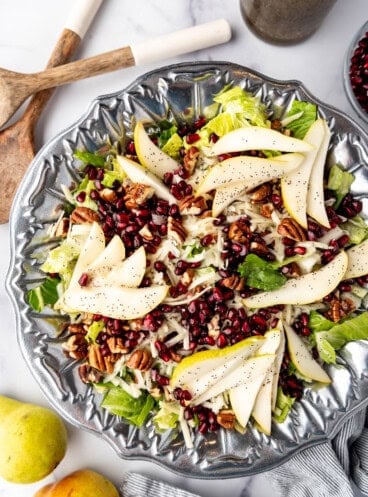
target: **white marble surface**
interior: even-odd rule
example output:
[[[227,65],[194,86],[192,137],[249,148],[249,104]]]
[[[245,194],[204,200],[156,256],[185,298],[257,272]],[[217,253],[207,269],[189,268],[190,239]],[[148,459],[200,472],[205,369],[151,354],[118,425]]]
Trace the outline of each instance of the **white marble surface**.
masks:
[[[368,17],[367,0],[338,1],[318,32],[305,42],[291,46],[277,46],[265,43],[249,32],[240,15],[238,0],[136,0],[132,2],[120,0],[105,0],[79,51],[79,57],[90,56],[178,29],[220,18],[226,18],[232,26],[233,38],[230,43],[167,61],[166,63],[195,60],[224,60],[238,63],[277,79],[295,79],[303,81],[308,90],[323,101],[336,107],[357,119],[344,93],[342,81],[342,70],[345,53],[353,35]],[[205,497],[241,496],[254,497],[264,497],[272,495],[265,475],[226,481],[204,481],[177,476],[151,463],[119,459],[107,444],[94,435],[77,429],[68,424],[69,442],[66,457],[49,478],[59,478],[80,467],[90,467],[103,473],[118,485],[124,472],[130,470],[139,471],[174,484]],[[0,66],[17,71],[34,72],[44,67],[74,0],[53,1],[42,0],[0,0]],[[0,230],[0,309],[1,321],[0,334],[2,342],[0,349],[0,393],[47,406],[47,402],[23,360],[16,340],[14,316],[4,286],[5,277],[9,262],[9,244],[8,225],[1,225]],[[141,74],[159,65],[132,68],[93,78],[58,89],[38,125],[36,140],[39,147],[82,115],[95,96],[120,90]],[[36,486],[13,487],[0,481],[0,497],[32,497]]]

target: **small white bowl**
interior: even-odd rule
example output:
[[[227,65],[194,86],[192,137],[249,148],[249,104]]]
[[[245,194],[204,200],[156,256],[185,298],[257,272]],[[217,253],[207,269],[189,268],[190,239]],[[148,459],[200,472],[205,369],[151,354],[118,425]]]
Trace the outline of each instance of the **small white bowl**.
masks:
[[[350,76],[351,62],[355,52],[358,47],[361,40],[366,39],[367,41],[367,46],[365,50],[366,60],[366,65],[368,62],[368,20],[358,31],[354,37],[349,47],[345,58],[344,69],[344,87],[348,98],[350,103],[357,114],[362,120],[368,123],[368,110],[366,110],[362,107],[357,98],[352,87]],[[368,84],[368,68],[366,71],[365,80],[362,84]],[[367,107],[368,109],[368,88],[367,91],[367,98],[366,96]]]

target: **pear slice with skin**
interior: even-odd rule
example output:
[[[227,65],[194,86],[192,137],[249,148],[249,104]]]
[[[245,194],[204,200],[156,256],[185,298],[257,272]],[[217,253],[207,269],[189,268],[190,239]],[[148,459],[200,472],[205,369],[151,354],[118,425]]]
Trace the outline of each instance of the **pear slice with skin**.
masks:
[[[296,333],[291,326],[285,324],[284,326],[287,339],[288,349],[292,362],[296,368],[302,375],[308,379],[324,383],[331,383],[331,379],[317,361],[315,360],[303,341]]]
[[[348,264],[344,279],[349,279],[358,277],[363,276],[368,274],[368,239],[361,243],[350,248],[346,251],[348,258]]]
[[[243,182],[245,187],[250,190],[263,183],[276,178],[279,178],[297,168],[303,160],[304,155],[296,153],[291,153],[275,158],[262,158],[250,156],[240,156],[232,157],[210,168],[208,173],[200,184],[197,190],[197,195],[202,194],[220,187],[235,183]]]
[[[250,382],[231,389],[229,391],[229,399],[237,421],[244,429],[247,424],[251,415],[254,404],[264,381],[268,371],[266,371],[261,373]]]
[[[330,223],[328,218],[324,201],[324,173],[326,161],[331,135],[330,130],[325,120],[321,118],[324,128],[324,136],[321,144],[319,148],[314,162],[309,180],[307,198],[307,214],[314,219],[320,224],[326,228],[330,228]]]
[[[116,287],[111,286],[105,287],[83,287],[70,289],[64,295],[64,303],[67,311],[72,312],[83,312],[95,314],[100,314],[109,318],[125,320],[140,318],[150,312],[160,304],[166,297],[168,290],[168,286],[160,285],[140,288]]]
[[[305,141],[313,145],[313,149],[305,153],[305,158],[298,168],[284,175],[281,179],[281,194],[285,208],[291,217],[295,219],[302,227],[307,228],[307,203],[308,187],[312,169],[316,159],[318,151],[323,141],[325,134],[325,128],[323,119],[317,119],[309,128],[305,136]]]
[[[150,138],[145,129],[143,123],[139,120],[134,129],[134,142],[136,153],[140,163],[158,177],[163,179],[165,174],[169,172],[173,173],[179,166],[178,162],[164,152],[157,146],[153,142]]]
[[[271,366],[266,373],[264,379],[256,397],[252,411],[252,415],[258,425],[263,432],[270,435],[271,431],[272,415],[274,391],[275,384],[277,389],[280,368],[284,353],[285,342],[283,329],[279,328],[265,332],[266,341],[258,351],[259,354],[275,353],[275,359]]]
[[[137,287],[141,284],[146,270],[146,253],[144,248],[142,245],[124,261],[114,267],[106,276],[106,284],[114,286]]]
[[[170,193],[168,189],[162,181],[154,174],[147,169],[144,168],[139,164],[131,160],[124,156],[119,155],[117,158],[118,163],[130,180],[134,183],[139,183],[147,185],[153,188],[157,196],[169,202],[169,204],[176,204],[177,202],[174,196]]]
[[[306,141],[284,135],[278,131],[269,128],[254,126],[244,128],[240,128],[232,131],[221,137],[212,147],[210,151],[210,155],[218,155],[228,153],[255,150],[270,150],[284,152],[308,152],[314,147]]]
[[[221,382],[224,376],[225,376],[245,360],[255,353],[265,340],[265,338],[261,336],[247,338],[231,346],[220,349],[201,351],[184,358],[174,370],[170,383],[171,387],[175,388],[179,387],[187,389],[195,396],[200,395],[216,383]]]
[[[248,308],[259,308],[272,306],[282,304],[288,304],[299,305],[308,304],[320,300],[336,288],[339,283],[344,277],[348,264],[348,255],[342,250],[333,260],[324,266],[317,270],[299,277],[290,279],[280,288],[276,290],[267,292],[262,292],[243,299],[243,304]]]
[[[113,237],[96,259],[86,268],[86,273],[99,274],[103,274],[108,272],[111,268],[125,259],[125,247],[123,242],[118,235],[114,235]]]
[[[266,372],[273,362],[275,357],[272,353],[268,355],[253,356],[244,361],[237,367],[219,381],[218,381],[211,387],[198,396],[193,396],[192,404],[198,405],[228,390],[235,389],[240,386],[245,385],[252,391],[252,384],[258,380],[260,386]]]
[[[245,187],[243,181],[238,183],[232,183],[228,186],[218,187],[215,192],[212,207],[212,216],[216,217],[227,207],[234,201],[243,195],[247,192],[247,188]]]
[[[98,223],[94,222],[91,227],[90,232],[81,250],[74,269],[68,289],[78,285],[79,278],[82,274],[91,263],[97,258],[98,258],[105,248],[105,236],[102,229]]]

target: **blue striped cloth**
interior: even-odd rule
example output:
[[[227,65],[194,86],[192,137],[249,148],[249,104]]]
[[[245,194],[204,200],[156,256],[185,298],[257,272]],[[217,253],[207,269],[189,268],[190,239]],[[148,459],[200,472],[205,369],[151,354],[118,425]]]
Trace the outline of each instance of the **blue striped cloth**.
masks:
[[[368,420],[366,416],[366,408],[364,407],[347,420],[338,434],[332,441],[326,442],[307,449],[297,454],[280,466],[266,473],[265,477],[274,490],[273,497],[356,497],[368,495]],[[137,473],[130,472],[125,475],[121,489],[123,497],[200,497],[189,492],[155,480]],[[248,492],[245,487],[242,497],[248,497]]]

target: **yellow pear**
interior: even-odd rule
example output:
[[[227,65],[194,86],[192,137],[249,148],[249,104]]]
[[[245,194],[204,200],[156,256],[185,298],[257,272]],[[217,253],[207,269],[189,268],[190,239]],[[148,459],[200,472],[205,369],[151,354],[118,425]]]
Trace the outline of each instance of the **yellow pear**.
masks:
[[[0,395],[0,476],[9,482],[18,483],[31,483],[41,480],[54,470],[63,458],[66,452],[67,440],[66,428],[60,417],[50,409],[32,404],[22,402]]]
[[[81,469],[70,474],[53,484],[49,484],[39,490],[34,496],[35,497],[109,497],[119,497],[119,493],[115,486],[104,476],[96,472],[89,469]]]

